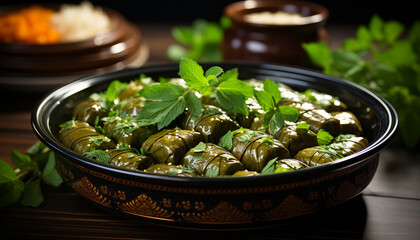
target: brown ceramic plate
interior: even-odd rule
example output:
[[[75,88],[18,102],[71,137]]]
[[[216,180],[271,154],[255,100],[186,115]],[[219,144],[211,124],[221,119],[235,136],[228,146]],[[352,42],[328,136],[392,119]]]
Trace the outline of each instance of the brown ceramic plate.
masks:
[[[112,80],[128,81],[144,74],[156,79],[160,77],[178,77],[178,64],[149,66],[89,77],[68,84],[54,91],[39,102],[32,114],[32,125],[35,133],[41,141],[56,153],[58,170],[66,182],[85,199],[101,208],[143,221],[171,226],[190,228],[215,229],[255,228],[283,222],[340,204],[359,194],[369,183],[373,177],[377,168],[379,153],[390,141],[396,132],[398,121],[396,113],[390,104],[375,94],[353,83],[316,72],[278,65],[242,63],[216,63],[225,70],[237,67],[240,79],[254,78],[263,80],[269,78],[274,81],[282,82],[299,91],[311,88],[337,96],[347,104],[350,110],[356,114],[364,127],[365,135],[371,142],[366,148],[352,155],[330,163],[293,172],[277,174],[245,177],[185,177],[158,175],[119,169],[90,159],[71,151],[61,144],[58,138],[59,124],[70,119],[73,106],[95,92],[104,91]],[[203,68],[207,69],[216,64],[202,64]]]
[[[128,30],[124,17],[119,14],[119,13],[107,8],[102,7],[103,11],[108,15],[111,20],[111,26],[109,30],[93,38],[75,42],[62,43],[41,45],[35,44],[4,43],[0,43],[0,53],[5,53],[19,55],[61,55],[69,54],[73,55],[75,53],[94,50],[96,48],[100,48],[120,41],[127,34]],[[20,5],[8,6],[0,8],[0,16],[10,12],[34,5],[28,5]],[[59,5],[55,4],[38,4],[41,6],[55,10],[59,10]]]

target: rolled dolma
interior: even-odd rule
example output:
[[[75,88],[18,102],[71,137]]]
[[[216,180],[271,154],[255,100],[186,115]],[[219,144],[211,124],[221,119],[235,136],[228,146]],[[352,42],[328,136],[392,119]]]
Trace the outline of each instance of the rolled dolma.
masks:
[[[204,142],[218,143],[219,139],[224,135],[230,130],[232,131],[238,129],[240,126],[229,117],[219,108],[213,106],[207,105],[203,113],[200,117],[196,117],[188,113],[184,115],[181,121],[181,128],[189,130],[193,130],[200,133]]]
[[[185,167],[186,166],[180,165],[176,165],[161,163],[157,163],[147,168],[145,172],[156,174],[167,175],[178,176],[191,177],[198,176],[193,170]]]
[[[252,176],[259,175],[259,173],[255,171],[241,170],[243,171],[238,171],[233,174],[233,176]]]
[[[336,150],[327,146],[314,146],[316,147],[306,148],[298,152],[293,158],[294,158],[301,161],[307,165],[310,166],[315,166],[326,163],[331,162],[343,157],[343,156],[339,154]]]
[[[331,144],[324,146],[317,146],[309,148],[304,149],[298,152],[294,157],[294,158],[302,161],[306,164],[310,166],[314,166],[325,163],[334,161],[340,158],[342,158],[350,155],[361,150],[368,145],[368,141],[366,138],[348,134],[346,135],[340,135],[335,138]]]
[[[277,157],[279,159],[290,158],[289,152],[285,146],[277,139],[273,139],[271,135],[266,134],[262,132],[245,129],[238,133],[233,136],[233,142],[232,154],[242,162],[246,169],[259,172],[264,168],[268,161]]]
[[[294,123],[289,123],[273,135],[273,138],[279,140],[289,151],[291,156],[293,156],[302,149],[318,145],[317,136],[314,132],[309,129],[301,129],[297,127],[298,125]]]
[[[88,100],[81,102],[74,107],[73,112],[73,119],[80,121],[89,123],[93,127],[97,118],[101,119],[102,118],[106,116],[107,116],[107,112],[101,100],[88,99]]]
[[[336,136],[340,133],[341,129],[339,120],[335,118],[329,113],[325,110],[314,104],[309,102],[286,101],[281,103],[283,105],[287,105],[295,108],[300,111],[299,120],[305,122],[310,125],[310,130],[316,133],[321,129],[323,129],[330,133],[331,135]]]
[[[131,117],[121,117],[117,116],[113,117],[104,118],[105,122],[103,128],[107,136],[108,136],[118,143],[122,143],[126,144],[130,147],[134,148],[139,149],[144,140],[156,130],[151,126],[141,126],[141,128],[135,118]]]
[[[136,153],[130,150],[122,150],[114,149],[109,151],[108,152],[108,153],[110,157],[110,164],[117,167],[136,171],[139,170],[143,170],[149,167],[154,163],[153,159],[147,156],[143,156]]]
[[[238,171],[244,170],[245,169],[242,163],[236,158],[227,150],[212,143],[201,143],[186,153],[183,158],[182,164],[190,167],[195,170],[196,174],[207,176],[212,176],[231,175]]]
[[[357,136],[362,136],[363,134],[363,130],[360,122],[356,116],[351,112],[347,111],[342,111],[344,112],[331,112],[331,115],[340,121],[341,129],[341,134],[353,134]]]
[[[356,136],[352,134],[344,134],[337,136],[330,145],[327,145],[331,148],[336,149],[337,152],[344,157],[350,155],[359,151],[366,147],[368,144],[368,140],[364,137]]]
[[[151,157],[158,163],[164,163],[179,164],[187,151],[194,147],[200,142],[202,141],[201,134],[197,132],[190,130],[171,129],[167,129],[149,136],[143,143],[141,147],[142,152]]]
[[[67,147],[72,150],[80,154],[84,154],[85,152],[89,152],[92,148],[104,150],[107,149],[112,149],[116,147],[115,143],[107,137],[97,132],[96,132],[95,128],[91,126],[87,123],[74,120],[72,120],[60,125],[61,129],[59,132],[60,137],[60,141]]]
[[[275,168],[274,173],[278,173],[294,171],[305,168],[308,168],[309,166],[303,162],[297,159],[281,159],[277,161],[276,160],[276,164]]]
[[[312,102],[316,104],[327,111],[328,112],[339,111],[343,111],[347,110],[347,105],[345,104],[336,97],[333,96],[325,93],[321,93],[315,90],[311,89],[307,89],[303,94]]]
[[[128,116],[133,117],[137,116],[140,110],[144,108],[144,102],[142,98],[138,97],[134,98],[128,98],[121,101],[112,107],[112,111],[118,111],[120,117],[121,116]]]

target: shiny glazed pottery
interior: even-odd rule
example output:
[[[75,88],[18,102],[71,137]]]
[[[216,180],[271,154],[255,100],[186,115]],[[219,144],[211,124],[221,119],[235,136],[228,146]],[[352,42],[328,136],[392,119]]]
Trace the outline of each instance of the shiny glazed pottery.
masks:
[[[325,25],[329,12],[326,8],[320,5],[308,2],[300,1],[274,1],[265,0],[261,1],[245,1],[232,3],[226,7],[224,13],[231,21],[231,26],[225,30],[222,45],[223,60],[244,60],[257,62],[276,63],[305,67],[312,67],[310,60],[302,47],[302,43],[319,41],[322,40],[328,41],[327,33],[323,26]],[[306,17],[310,17],[309,22],[298,24],[264,24],[248,22],[244,19],[244,15],[252,13],[265,12],[273,12],[280,11],[290,13],[296,13]]]
[[[268,225],[286,222],[296,217],[309,214],[344,202],[359,194],[369,183],[373,177],[377,168],[379,152],[387,145],[395,134],[398,123],[396,112],[389,103],[375,94],[353,83],[316,72],[278,65],[242,63],[217,63],[225,70],[238,68],[240,79],[264,79],[269,78],[274,81],[282,82],[299,91],[310,88],[338,96],[360,120],[370,144],[364,149],[352,155],[330,163],[297,171],[278,174],[242,177],[186,177],[158,175],[121,169],[92,160],[69,150],[58,139],[59,124],[71,119],[72,107],[95,92],[104,91],[112,80],[129,81],[143,74],[156,79],[160,77],[177,77],[178,65],[174,64],[150,66],[126,70],[89,77],[67,84],[52,92],[39,102],[32,114],[32,127],[39,139],[55,152],[57,159],[56,167],[66,182],[70,186],[85,199],[102,208],[144,221],[171,226],[206,229],[230,229],[263,227]],[[202,64],[205,70],[216,64]]]

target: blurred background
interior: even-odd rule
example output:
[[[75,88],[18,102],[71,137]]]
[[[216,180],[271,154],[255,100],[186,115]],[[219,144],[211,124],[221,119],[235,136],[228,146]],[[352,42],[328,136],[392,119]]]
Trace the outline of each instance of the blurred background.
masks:
[[[198,18],[202,18],[212,21],[218,21],[223,12],[224,7],[235,0],[197,0],[155,1],[103,0],[90,0],[93,4],[111,8],[121,13],[129,20],[135,22],[188,22]],[[415,1],[402,0],[398,1],[381,1],[359,0],[310,0],[326,7],[330,10],[330,17],[327,23],[342,24],[366,24],[370,19],[373,14],[377,14],[385,20],[397,20],[407,24],[413,23],[418,17],[419,13]],[[1,0],[0,6],[10,5],[14,4],[51,2],[58,3],[80,3],[80,0],[45,0],[41,1],[17,0]]]

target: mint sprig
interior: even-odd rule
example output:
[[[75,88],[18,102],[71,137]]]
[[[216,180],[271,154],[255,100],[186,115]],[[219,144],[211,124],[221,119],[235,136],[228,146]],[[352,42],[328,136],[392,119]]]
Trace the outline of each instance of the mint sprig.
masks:
[[[26,154],[13,150],[11,156],[11,160],[16,169],[14,169],[6,162],[0,159],[0,207],[8,206],[19,202],[25,206],[38,207],[44,201],[44,197],[42,193],[42,183],[44,183],[57,187],[62,183],[62,178],[56,170],[54,153],[41,142],[37,142],[27,150]]]
[[[415,148],[420,142],[420,120],[420,113],[416,110],[420,108],[420,21],[416,21],[408,31],[406,35],[404,34],[405,26],[396,20],[385,21],[375,14],[368,24],[360,26],[357,30],[355,38],[347,38],[339,49],[331,50],[327,43],[323,42],[302,44],[314,64],[320,66],[325,73],[350,80],[374,91],[388,100],[397,111],[399,119],[399,132],[407,148]]]
[[[145,108],[139,114],[137,118],[141,125],[148,125],[157,124],[159,130],[167,126],[177,117],[186,110],[194,116],[199,116],[202,112],[202,105],[200,100],[197,95],[199,94],[203,96],[215,95],[218,102],[222,109],[230,113],[248,115],[248,109],[245,102],[248,98],[252,97],[252,88],[238,79],[237,68],[224,72],[222,68],[216,66],[209,68],[206,72],[195,60],[184,58],[180,61],[179,76],[185,80],[187,88],[169,83],[162,83],[145,87],[138,93],[146,99]]]
[[[268,79],[264,81],[264,91],[254,90],[254,95],[257,101],[262,108],[265,112],[263,119],[263,125],[264,131],[268,129],[271,134],[273,135],[285,125],[285,121],[296,122],[299,117],[299,110],[290,106],[283,105],[277,106],[281,99],[281,94],[278,88],[277,84]]]

